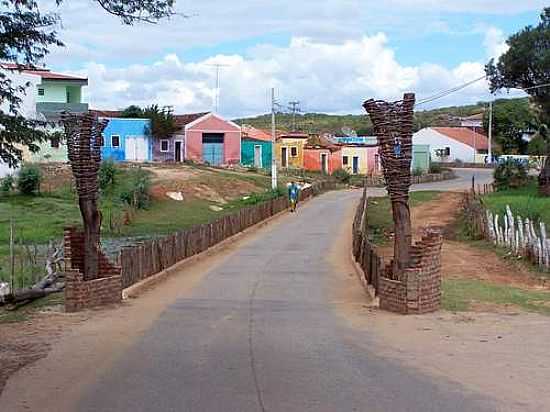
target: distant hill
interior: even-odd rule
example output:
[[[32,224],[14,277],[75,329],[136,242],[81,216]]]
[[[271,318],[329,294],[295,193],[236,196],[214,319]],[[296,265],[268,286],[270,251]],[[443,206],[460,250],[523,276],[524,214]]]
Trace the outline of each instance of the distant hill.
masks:
[[[349,128],[357,132],[358,135],[372,135],[372,125],[367,115],[333,115],[317,113],[307,113],[296,116],[296,120],[297,130],[312,133],[322,133],[326,132],[335,134],[342,133],[342,128]],[[415,131],[425,127],[434,126],[458,126],[457,117],[464,117],[479,113],[484,111],[488,105],[488,102],[480,102],[474,105],[456,106],[420,111],[415,112]],[[271,129],[271,114],[266,114],[258,116],[233,120],[239,124],[248,124],[255,127],[263,129]],[[292,115],[288,114],[277,114],[277,129],[287,131],[292,130]]]

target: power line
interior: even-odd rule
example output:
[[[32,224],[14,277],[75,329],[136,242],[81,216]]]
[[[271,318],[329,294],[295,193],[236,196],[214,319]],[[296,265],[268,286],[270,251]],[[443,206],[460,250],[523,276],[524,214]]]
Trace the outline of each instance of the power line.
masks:
[[[486,76],[483,76],[465,83],[447,90],[445,90],[424,99],[419,100],[416,104],[417,106],[431,102],[440,99],[449,95],[465,88],[481,80],[486,78]]]
[[[544,84],[538,85],[526,88],[518,88],[525,91],[527,90],[538,89],[536,88],[550,87],[550,83],[546,83]]]
[[[299,108],[300,102],[298,101],[291,101],[288,103],[289,105],[288,109],[292,112],[293,131],[296,131],[296,116],[297,112],[301,112],[300,107]]]

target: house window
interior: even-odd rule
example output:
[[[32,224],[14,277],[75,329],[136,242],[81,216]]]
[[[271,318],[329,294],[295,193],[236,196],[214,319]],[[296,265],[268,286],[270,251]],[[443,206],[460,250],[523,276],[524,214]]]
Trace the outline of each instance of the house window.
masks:
[[[169,150],[169,141],[166,139],[164,139],[160,141],[160,151],[163,152],[168,152]]]
[[[347,166],[349,164],[349,160],[348,156],[343,156],[342,161],[343,166]]]
[[[120,147],[120,136],[118,135],[112,135],[111,138],[111,146],[114,147]]]
[[[298,151],[297,146],[296,148],[295,146],[290,148],[290,156],[293,157],[297,157],[298,155]]]
[[[45,91],[44,88],[38,88],[38,94],[39,96],[43,96],[45,95]]]

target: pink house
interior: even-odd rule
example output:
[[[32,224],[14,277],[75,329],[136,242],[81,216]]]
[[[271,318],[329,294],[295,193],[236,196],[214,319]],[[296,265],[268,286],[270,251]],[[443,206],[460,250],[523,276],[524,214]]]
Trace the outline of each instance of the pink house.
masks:
[[[213,113],[197,113],[185,115],[175,115],[176,123],[181,129],[170,139],[163,139],[159,140],[155,154],[155,160],[162,161],[180,161],[179,159],[189,160],[200,163],[207,163],[215,166],[235,164],[240,163],[241,149],[241,128],[236,124]]]

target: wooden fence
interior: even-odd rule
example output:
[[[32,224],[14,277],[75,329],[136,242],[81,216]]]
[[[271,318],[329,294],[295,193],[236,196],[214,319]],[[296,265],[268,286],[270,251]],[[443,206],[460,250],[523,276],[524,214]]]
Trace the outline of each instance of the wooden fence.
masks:
[[[126,288],[142,280],[160,272],[181,261],[200,253],[230,237],[250,227],[279,213],[288,208],[288,200],[285,195],[265,202],[244,208],[233,214],[224,216],[210,223],[198,225],[173,233],[162,238],[150,240],[122,248],[119,254],[118,263],[121,267],[122,287]],[[336,184],[332,182],[322,182],[304,189],[301,193],[301,200],[309,198],[327,190],[336,189]]]
[[[474,189],[465,194],[463,207],[464,213],[472,228],[472,232],[478,236],[508,250],[516,256],[525,258],[542,270],[550,271],[550,240],[547,234],[545,223],[541,221],[537,222],[531,219],[514,214],[508,204],[502,216],[487,209],[483,204],[482,194],[486,194],[493,190],[493,185],[484,185],[482,189],[478,187],[476,192],[474,185]]]
[[[375,246],[368,241],[366,230],[367,225],[366,220],[367,218],[366,211],[368,204],[366,190],[364,190],[363,197],[357,208],[353,224],[353,255],[355,260],[363,270],[364,276],[361,280],[363,284],[366,288],[373,287],[376,295],[378,294],[380,277],[384,275],[384,262],[382,257],[378,256]]]

